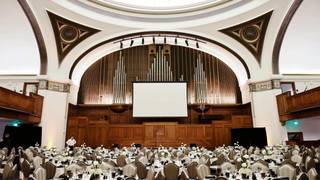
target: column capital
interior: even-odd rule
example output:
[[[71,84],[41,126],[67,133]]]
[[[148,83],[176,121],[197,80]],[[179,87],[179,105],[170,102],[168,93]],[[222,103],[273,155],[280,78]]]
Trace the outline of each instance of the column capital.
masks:
[[[70,91],[70,84],[68,83],[66,83],[54,81],[43,79],[39,79],[39,90],[47,90],[60,92],[64,92],[69,93]]]
[[[250,92],[254,92],[265,91],[274,89],[278,89],[282,88],[280,86],[280,79],[271,79],[269,80],[253,82],[250,82],[249,84]]]

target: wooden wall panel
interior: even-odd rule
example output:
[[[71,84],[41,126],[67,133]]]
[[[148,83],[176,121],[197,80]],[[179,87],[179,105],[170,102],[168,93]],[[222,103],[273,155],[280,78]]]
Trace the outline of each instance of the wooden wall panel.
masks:
[[[165,146],[178,146],[182,143],[188,144],[194,144],[211,148],[217,146],[224,145],[230,145],[231,141],[231,128],[248,128],[252,127],[251,117],[236,116],[231,119],[233,120],[214,121],[210,124],[179,124],[175,122],[149,122],[141,124],[109,124],[109,121],[102,120],[90,121],[85,117],[80,116],[78,117],[69,117],[67,132],[67,138],[74,136],[77,141],[77,145],[81,145],[84,141],[87,145],[94,147],[102,145],[109,146],[113,144],[118,144],[121,146],[129,146],[133,143],[139,144],[150,147],[162,145]]]
[[[30,93],[30,96],[26,96],[16,92],[0,87],[0,118],[16,119],[23,120],[30,123],[36,124],[40,123],[41,119],[43,102],[43,97],[36,94]]]
[[[309,117],[318,116],[320,115],[320,87],[318,87],[301,93],[293,95],[290,95],[290,92],[286,92],[277,96],[278,114],[279,112],[280,121],[284,123],[286,121],[291,119],[300,118],[305,118]]]
[[[110,124],[140,124],[146,121],[156,121],[154,122],[163,121],[169,121],[166,119],[156,119],[134,118],[132,116],[132,106],[127,106],[127,110],[122,113],[116,113],[112,111],[109,105],[79,105],[75,106],[70,104],[69,107],[69,116],[86,116],[90,120],[108,120]],[[198,106],[194,105],[188,105],[188,118],[173,118],[169,120],[172,122],[177,122],[180,124],[210,124],[211,122],[210,116],[218,115],[224,118],[220,120],[230,120],[232,116],[238,115],[251,116],[251,103],[246,104],[222,105],[208,105],[208,110],[203,113],[196,110]],[[205,120],[199,119],[203,116],[210,117]]]

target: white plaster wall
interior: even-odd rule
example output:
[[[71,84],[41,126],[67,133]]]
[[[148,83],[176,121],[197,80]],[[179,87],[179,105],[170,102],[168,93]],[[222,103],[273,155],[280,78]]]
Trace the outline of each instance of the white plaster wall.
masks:
[[[283,41],[280,53],[279,61],[279,65],[280,73],[285,74],[295,74],[299,73],[306,74],[320,74],[320,56],[319,52],[320,46],[320,34],[319,36],[320,28],[320,0],[304,0],[299,8],[295,14],[289,25]]]
[[[279,119],[277,105],[275,96],[281,93],[281,90],[277,89],[265,91],[257,92],[253,92],[252,95],[252,103],[253,123],[254,127],[265,127],[267,133],[268,145],[275,145],[279,144],[284,143],[285,140],[287,140],[287,135],[285,127],[281,125]]]
[[[303,132],[304,141],[305,140],[320,140],[320,129],[319,131],[320,125],[320,117],[314,117],[312,118],[302,119],[298,119],[290,121],[286,123],[286,128],[288,132]],[[293,122],[297,122],[296,124]]]
[[[40,90],[39,93],[40,95],[44,96],[43,108],[41,121],[40,125],[42,128],[42,146],[52,147],[56,147],[59,149],[65,148],[66,123],[67,125],[68,94],[59,92],[44,90]]]
[[[40,59],[37,45],[35,37],[31,26],[28,20],[19,4],[17,0],[1,0],[0,13],[0,22],[1,26],[0,31],[0,47],[1,51],[0,56],[0,74],[39,74],[40,68]]]
[[[37,82],[36,76],[0,76],[0,87],[2,87],[19,93],[23,93],[23,89],[25,81],[26,82]]]

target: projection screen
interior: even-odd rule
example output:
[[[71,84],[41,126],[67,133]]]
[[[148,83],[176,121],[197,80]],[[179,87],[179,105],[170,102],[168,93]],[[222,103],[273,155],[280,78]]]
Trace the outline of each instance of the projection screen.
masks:
[[[187,108],[187,82],[133,82],[133,117],[188,117]]]

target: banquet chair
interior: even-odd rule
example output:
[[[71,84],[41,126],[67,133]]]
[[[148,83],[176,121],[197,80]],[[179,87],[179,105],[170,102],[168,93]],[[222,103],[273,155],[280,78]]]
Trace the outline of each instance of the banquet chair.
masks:
[[[147,170],[145,165],[141,162],[136,162],[137,172],[137,176],[138,174],[139,179],[143,179],[147,178],[148,171]]]
[[[288,164],[294,167],[296,166],[296,163],[289,159],[287,159],[283,161],[282,164],[283,165]]]
[[[196,162],[192,162],[188,165],[187,166],[187,170],[189,178],[193,179],[197,179],[198,175],[197,174],[197,169],[198,163]]]
[[[114,167],[118,166],[117,165],[115,162],[109,159],[104,159],[103,162],[107,163]]]
[[[166,180],[162,173],[160,172],[158,173],[157,173],[155,178],[153,179],[156,180]]]
[[[37,156],[36,155],[33,159],[33,164],[35,169],[39,168],[43,162],[43,159],[41,157]]]
[[[235,155],[236,157],[236,152],[233,150],[231,150],[228,155],[228,157],[230,160],[234,160]]]
[[[114,168],[114,166],[108,162],[104,161],[101,163],[101,164],[100,168],[104,170],[113,170]]]
[[[133,164],[125,164],[127,165],[123,166],[123,175],[130,177],[135,177],[137,173],[137,167]]]
[[[262,162],[256,162],[251,166],[251,170],[254,172],[258,172],[260,171],[267,172],[269,170],[268,166],[265,166],[267,165],[260,163]]]
[[[181,180],[189,180],[193,178],[190,178],[186,175],[184,171],[182,171],[181,174],[178,179]]]
[[[200,180],[204,180],[207,175],[210,175],[210,170],[208,166],[203,164],[199,164],[197,167],[197,173]]]
[[[298,180],[309,180],[309,179],[306,173],[302,173],[297,179]]]
[[[43,167],[46,171],[46,179],[53,179],[56,173],[56,166],[51,162],[49,161],[43,164]]]
[[[242,162],[241,160],[240,162],[236,160],[235,162],[235,166],[237,170],[241,170],[239,169],[243,166],[241,166]]]
[[[278,172],[278,176],[284,177],[288,177],[289,179],[290,180],[295,180],[296,178],[296,169],[292,166],[288,164],[283,164],[285,165],[280,166]]]
[[[312,158],[306,162],[306,170],[307,172],[311,169],[316,167],[316,164],[314,159]]]
[[[174,180],[178,179],[179,173],[179,168],[176,164],[172,163],[169,163],[165,165],[164,168],[164,174],[166,179],[169,180]]]
[[[23,179],[27,179],[30,175],[32,172],[30,163],[25,159],[24,159],[21,164],[21,170],[23,175]]]
[[[2,177],[0,179],[7,180],[5,179],[10,179],[11,178],[10,175],[12,169],[12,165],[8,163],[7,162],[4,166],[3,172],[2,173]]]
[[[17,171],[17,165],[14,165],[14,166],[10,163],[6,163],[8,164],[5,164],[2,175],[2,177],[0,177],[0,179],[5,180],[10,180],[14,179]]]
[[[72,163],[74,164],[70,164],[70,165],[66,167],[66,171],[71,171],[72,173],[76,173],[74,172],[78,171],[82,169],[79,165]]]
[[[307,173],[307,174],[309,178],[309,180],[316,180],[320,179],[318,176],[318,174],[315,168],[311,168]]]
[[[226,161],[226,160],[223,154],[221,154],[217,157],[217,161],[216,159],[215,164],[219,166]]]
[[[25,153],[26,157],[29,162],[32,162],[33,158],[33,153],[28,147],[25,151]]]
[[[299,155],[293,155],[291,158],[291,160],[297,164],[301,164],[302,160],[302,157]]]
[[[155,179],[154,175],[155,177],[155,173],[153,169],[151,167],[148,171],[147,175],[146,180],[154,180]]]
[[[236,170],[236,169],[235,165],[234,165],[229,162],[223,162],[225,163],[221,164],[221,170],[223,174],[226,172],[235,172]]]
[[[36,180],[46,180],[46,170],[44,168],[40,166],[40,167],[35,170],[34,172],[34,176]]]
[[[137,160],[145,165],[149,164],[148,163],[148,160],[146,156],[141,156],[138,158],[139,159]]]
[[[122,155],[118,156],[116,160],[118,168],[119,167],[123,167],[127,164],[126,160],[126,156]]]

